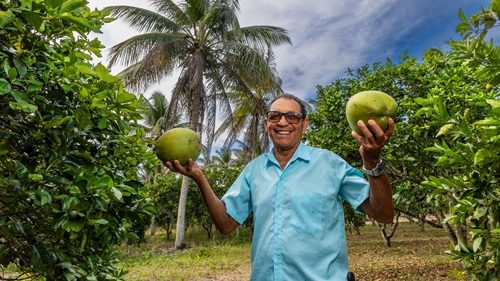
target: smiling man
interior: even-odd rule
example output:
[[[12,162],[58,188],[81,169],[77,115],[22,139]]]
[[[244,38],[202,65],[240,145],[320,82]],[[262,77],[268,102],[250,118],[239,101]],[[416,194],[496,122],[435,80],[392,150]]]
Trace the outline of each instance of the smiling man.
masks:
[[[335,153],[305,145],[301,141],[308,124],[304,102],[292,95],[286,94],[278,97],[270,103],[266,117],[266,129],[273,143],[273,149],[250,162],[220,201],[214,193],[201,170],[192,160],[184,167],[177,161],[165,163],[168,168],[190,177],[196,181],[216,226],[223,233],[229,233],[242,223],[253,213],[254,233],[252,244],[252,267],[251,280],[259,281],[272,280],[348,280],[348,265],[343,208],[342,201],[346,200],[357,210],[365,213],[380,222],[392,222],[393,213],[391,188],[383,169],[380,152],[394,131],[394,122],[390,118],[388,130],[384,132],[372,119],[365,125],[361,120],[358,124],[364,136],[353,132],[353,136],[360,144],[359,151],[363,160],[364,168],[368,181],[355,169]]]

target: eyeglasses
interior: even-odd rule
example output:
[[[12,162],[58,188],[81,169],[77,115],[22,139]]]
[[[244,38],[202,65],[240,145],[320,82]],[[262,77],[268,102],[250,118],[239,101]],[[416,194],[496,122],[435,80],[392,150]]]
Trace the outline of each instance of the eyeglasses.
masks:
[[[300,122],[300,121],[303,117],[301,113],[291,112],[287,112],[271,111],[266,112],[267,120],[273,123],[277,123],[281,120],[282,116],[285,116],[286,120],[291,124],[296,124]]]

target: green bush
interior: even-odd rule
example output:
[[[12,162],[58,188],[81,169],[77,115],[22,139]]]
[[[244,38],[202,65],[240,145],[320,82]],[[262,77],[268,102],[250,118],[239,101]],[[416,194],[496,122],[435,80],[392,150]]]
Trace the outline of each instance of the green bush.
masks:
[[[124,90],[118,78],[111,75],[104,66],[90,64],[94,56],[100,56],[101,43],[96,39],[91,40],[88,35],[91,31],[99,32],[103,23],[109,21],[104,12],[89,10],[85,1],[72,0],[22,1],[0,1],[0,102],[0,266],[15,265],[21,275],[42,280],[115,280],[124,274],[116,268],[116,244],[126,238],[136,238],[142,221],[149,221],[151,206],[142,193],[143,184],[137,171],[148,152],[143,140],[145,132],[137,125],[142,101]]]

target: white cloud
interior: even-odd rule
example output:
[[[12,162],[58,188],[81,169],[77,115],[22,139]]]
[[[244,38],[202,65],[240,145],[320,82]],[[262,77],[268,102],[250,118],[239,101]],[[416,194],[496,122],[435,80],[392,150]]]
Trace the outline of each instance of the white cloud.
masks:
[[[429,24],[444,24],[438,19],[450,14],[457,15],[460,7],[472,5],[465,0],[442,0],[438,1],[428,0],[413,1],[385,0],[363,0],[359,1],[337,0],[316,0],[312,1],[294,0],[240,0],[239,20],[242,26],[255,25],[273,25],[288,29],[293,45],[276,47],[276,52],[278,70],[283,81],[283,90],[305,98],[314,98],[316,85],[327,85],[343,75],[348,68],[356,68],[363,64],[370,64],[376,61],[383,61],[386,57],[398,57],[403,51],[398,44],[405,38],[409,38],[413,41],[426,41],[431,34],[421,34],[417,31]],[[104,26],[103,33],[99,37],[105,46],[110,47],[133,35],[135,31],[119,20]],[[112,5],[130,5],[148,8],[148,1],[126,0],[90,0],[90,6],[101,8]],[[154,86],[166,92],[170,92],[176,77],[171,77],[159,86]],[[442,46],[451,35],[445,33],[439,40],[421,48]],[[482,2],[485,6],[488,1],[479,1],[478,7]],[[433,31],[443,30],[441,25]]]

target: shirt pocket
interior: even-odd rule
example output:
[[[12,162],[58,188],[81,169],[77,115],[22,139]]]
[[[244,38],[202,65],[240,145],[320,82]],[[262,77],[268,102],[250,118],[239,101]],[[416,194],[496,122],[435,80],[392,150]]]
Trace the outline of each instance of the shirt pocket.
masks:
[[[322,195],[317,193],[295,191],[291,193],[291,224],[294,229],[301,233],[313,234],[321,231],[324,218],[324,199]]]

